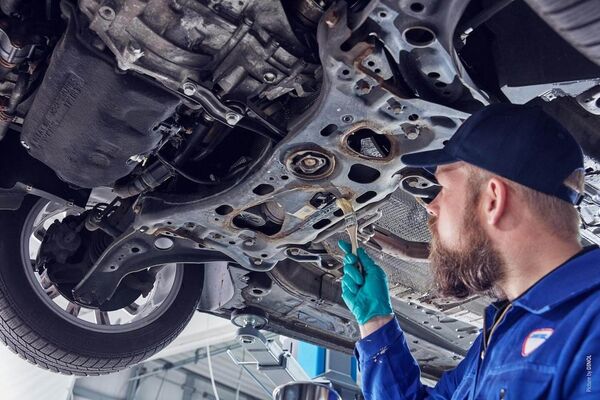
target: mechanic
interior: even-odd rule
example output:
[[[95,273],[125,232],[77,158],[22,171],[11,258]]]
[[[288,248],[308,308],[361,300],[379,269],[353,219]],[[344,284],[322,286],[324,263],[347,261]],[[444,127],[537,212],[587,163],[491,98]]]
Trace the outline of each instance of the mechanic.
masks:
[[[433,171],[442,189],[427,206],[432,237],[430,259],[435,289],[439,295],[462,299],[472,295],[488,295],[498,300],[486,308],[482,332],[457,367],[443,374],[434,388],[421,384],[419,367],[409,350],[405,336],[393,314],[385,273],[361,247],[354,257],[347,242],[340,241],[340,247],[345,251],[342,296],[359,323],[361,338],[355,345],[366,399],[543,399],[600,398],[600,353],[600,249],[596,246],[581,248],[579,237],[579,217],[575,207],[583,196],[583,152],[570,133],[555,120],[536,107],[501,104],[486,107],[469,117],[442,149],[404,155],[401,160],[408,166],[423,167]],[[364,274],[359,273],[357,261],[363,266]]]

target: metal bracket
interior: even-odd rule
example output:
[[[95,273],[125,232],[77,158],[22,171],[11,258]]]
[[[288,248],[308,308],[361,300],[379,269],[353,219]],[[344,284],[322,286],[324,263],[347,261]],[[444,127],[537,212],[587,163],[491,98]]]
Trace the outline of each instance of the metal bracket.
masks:
[[[599,85],[587,90],[576,97],[576,99],[580,106],[590,113],[596,115],[600,115],[600,85]]]
[[[297,262],[304,262],[311,263],[320,262],[322,258],[327,256],[330,254],[324,249],[312,249],[305,246],[294,246],[286,249],[286,257],[293,260]]]
[[[104,251],[84,278],[73,290],[73,294],[76,300],[84,304],[95,306],[100,305],[112,297],[121,280],[127,275],[155,266],[176,263],[202,263],[218,261],[229,261],[230,259],[222,253],[198,247],[198,244],[190,240],[174,237],[148,235],[138,230],[131,229],[120,236]]]
[[[410,194],[421,204],[430,202],[435,198],[441,189],[441,187],[432,173],[424,169],[407,169],[402,175],[400,186],[401,189]]]
[[[240,361],[231,351],[227,351],[227,353],[235,364],[242,367],[259,382],[266,380],[272,385],[278,386],[293,381],[307,381],[309,378],[303,369],[287,350],[282,349],[274,339],[267,339],[259,330],[252,326],[246,326],[238,329],[238,338],[243,347],[253,359],[252,361]],[[257,368],[253,370],[247,367],[251,365]]]
[[[211,117],[231,126],[236,125],[243,117],[243,115],[226,105],[208,89],[202,85],[191,80],[188,80],[183,83],[181,91],[188,98],[196,103],[200,104],[203,108]]]

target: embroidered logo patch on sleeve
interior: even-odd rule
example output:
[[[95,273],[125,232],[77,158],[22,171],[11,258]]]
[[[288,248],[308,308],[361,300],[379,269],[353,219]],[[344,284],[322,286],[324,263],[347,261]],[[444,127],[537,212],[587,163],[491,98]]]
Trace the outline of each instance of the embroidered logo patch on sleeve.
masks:
[[[540,346],[552,335],[554,330],[551,328],[543,328],[541,329],[537,329],[529,333],[525,339],[522,346],[521,355],[524,357],[528,356],[528,355]]]

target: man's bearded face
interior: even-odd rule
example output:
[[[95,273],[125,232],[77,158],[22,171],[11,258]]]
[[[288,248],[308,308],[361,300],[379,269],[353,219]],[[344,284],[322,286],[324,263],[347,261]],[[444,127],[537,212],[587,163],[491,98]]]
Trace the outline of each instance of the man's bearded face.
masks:
[[[478,188],[470,188],[468,197],[469,197],[460,229],[460,238],[458,248],[451,248],[442,243],[436,228],[436,216],[431,217],[429,222],[432,238],[429,258],[434,275],[434,282],[435,288],[439,295],[446,297],[464,298],[474,294],[483,294],[502,297],[498,284],[503,277],[504,261],[500,254],[492,245],[490,238],[483,228],[476,211],[479,200]]]

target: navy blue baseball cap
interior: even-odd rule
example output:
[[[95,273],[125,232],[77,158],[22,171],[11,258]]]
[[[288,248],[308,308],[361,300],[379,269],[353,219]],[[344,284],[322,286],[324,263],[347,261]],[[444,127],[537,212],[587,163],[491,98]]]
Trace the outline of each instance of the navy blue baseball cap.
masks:
[[[529,105],[494,104],[485,107],[471,115],[459,128],[442,149],[406,154],[401,157],[401,161],[408,166],[426,168],[430,170],[440,165],[463,161],[540,192],[554,196],[573,204],[578,204],[581,200],[583,193],[571,185],[565,185],[565,180],[578,169],[583,173],[583,154],[581,148],[570,133],[557,121],[544,112],[541,108]]]

